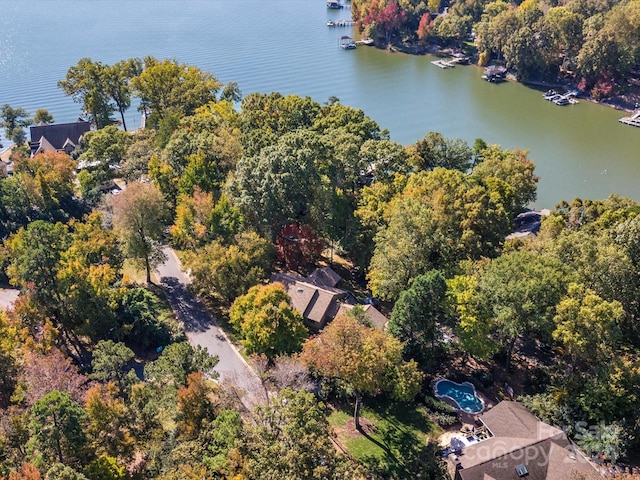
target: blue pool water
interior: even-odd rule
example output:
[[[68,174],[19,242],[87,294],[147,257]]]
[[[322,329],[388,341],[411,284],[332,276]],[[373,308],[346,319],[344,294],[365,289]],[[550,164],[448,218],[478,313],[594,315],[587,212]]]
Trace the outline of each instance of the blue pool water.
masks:
[[[474,386],[468,382],[461,384],[448,380],[444,379],[436,382],[434,390],[437,397],[448,397],[458,405],[459,409],[467,413],[474,414],[482,412],[484,408],[482,401],[476,396]]]

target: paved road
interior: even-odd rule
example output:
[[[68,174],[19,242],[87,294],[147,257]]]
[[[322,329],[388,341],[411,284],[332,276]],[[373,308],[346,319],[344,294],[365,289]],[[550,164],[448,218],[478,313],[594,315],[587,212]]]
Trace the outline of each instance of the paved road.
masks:
[[[199,345],[207,349],[210,354],[219,356],[219,362],[214,369],[220,374],[220,381],[228,388],[236,389],[245,406],[250,409],[262,400],[261,395],[262,389],[261,384],[257,376],[244,360],[219,326],[199,300],[186,289],[190,279],[181,270],[179,261],[174,251],[167,246],[164,250],[168,260],[156,268],[162,286],[166,293],[172,308],[178,317],[184,324],[188,340],[193,345]]]

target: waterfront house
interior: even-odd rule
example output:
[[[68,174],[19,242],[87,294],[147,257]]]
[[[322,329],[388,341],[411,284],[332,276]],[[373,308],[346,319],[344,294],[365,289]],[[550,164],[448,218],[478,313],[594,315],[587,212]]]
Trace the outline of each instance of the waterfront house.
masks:
[[[31,155],[32,157],[43,152],[52,151],[64,152],[70,154],[76,147],[84,134],[90,130],[90,123],[79,118],[76,122],[55,124],[46,124],[42,122],[30,127],[30,133],[31,139],[30,143]]]
[[[518,402],[510,401],[503,401],[480,416],[478,422],[480,428],[488,433],[486,439],[469,443],[456,454],[451,454],[448,458],[454,480],[512,480],[522,478],[528,480],[566,480],[579,473],[590,474],[598,473],[595,468],[573,445],[562,430],[541,421]]]

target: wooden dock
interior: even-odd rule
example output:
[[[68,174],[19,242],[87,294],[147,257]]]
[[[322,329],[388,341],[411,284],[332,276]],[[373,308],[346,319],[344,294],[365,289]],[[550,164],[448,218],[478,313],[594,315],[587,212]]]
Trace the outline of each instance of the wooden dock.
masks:
[[[625,117],[619,119],[619,122],[624,124],[633,126],[638,127],[640,127],[640,110],[636,110],[631,116]]]
[[[453,68],[457,62],[456,59],[446,60],[443,59],[439,60],[435,60],[431,62],[434,65],[440,68],[444,69]]]
[[[325,24],[330,27],[350,27],[355,25],[357,23],[353,20],[337,20],[333,21],[329,21]]]

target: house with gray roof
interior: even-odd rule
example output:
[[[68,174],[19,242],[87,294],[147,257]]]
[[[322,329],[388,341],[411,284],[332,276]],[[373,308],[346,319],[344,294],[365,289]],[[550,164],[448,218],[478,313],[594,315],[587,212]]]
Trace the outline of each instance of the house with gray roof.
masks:
[[[356,303],[355,297],[349,292],[335,287],[338,282],[333,274],[337,274],[331,270],[332,274],[328,272],[322,273],[314,273],[307,278],[295,273],[279,273],[271,275],[270,283],[277,282],[283,284],[291,299],[292,306],[302,314],[305,323],[310,329],[318,331],[337,315],[342,303]]]
[[[292,306],[302,314],[305,323],[310,330],[319,331],[338,315],[347,314],[358,302],[352,293],[337,287],[342,279],[339,274],[329,267],[315,269],[309,276],[304,277],[296,273],[277,273],[270,276],[270,283],[277,282],[283,284],[291,299]],[[383,330],[389,320],[371,304],[362,305],[365,314],[374,327]]]
[[[30,127],[30,133],[31,139],[30,143],[31,155],[32,156],[49,151],[71,153],[76,147],[84,134],[90,130],[90,123],[79,118],[76,122],[53,124],[46,124],[42,122]]]
[[[562,430],[541,421],[519,403],[514,401],[503,401],[479,416],[479,421],[489,434],[486,439],[470,443],[461,450],[458,455],[449,455],[449,461],[452,468],[454,480],[516,480],[520,479],[533,480],[566,480],[579,473],[586,474],[598,473],[595,468],[573,445]]]

